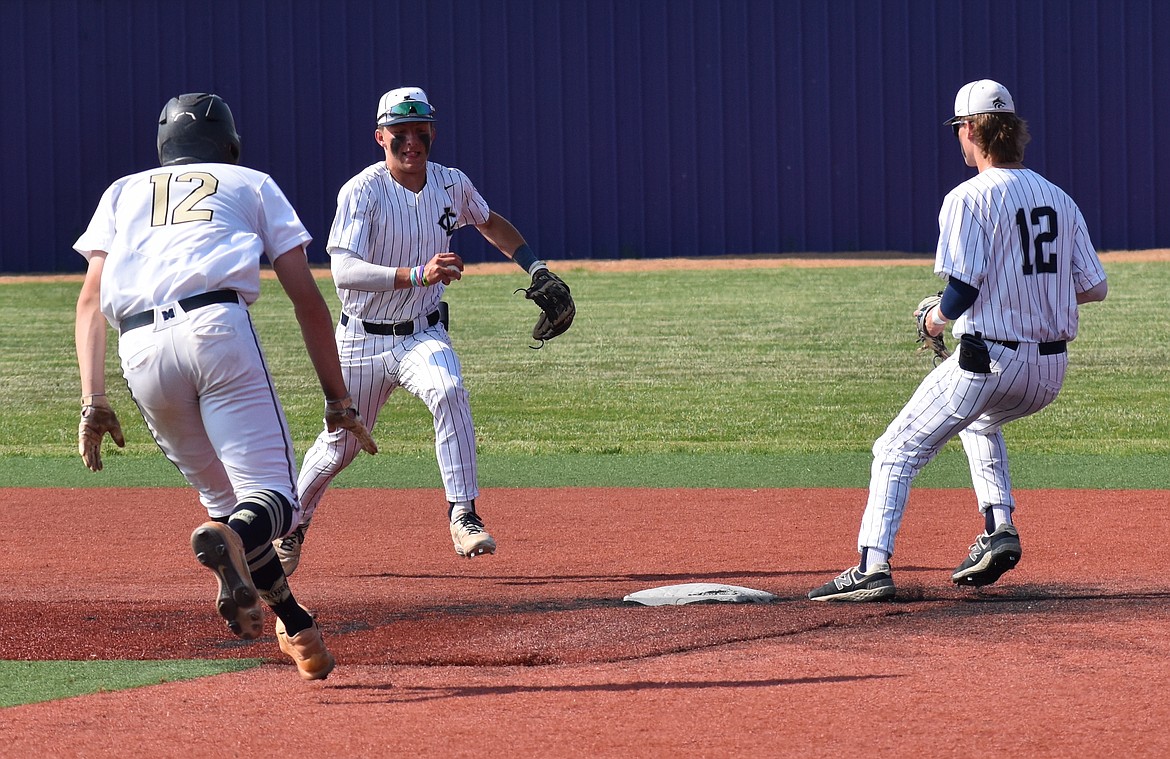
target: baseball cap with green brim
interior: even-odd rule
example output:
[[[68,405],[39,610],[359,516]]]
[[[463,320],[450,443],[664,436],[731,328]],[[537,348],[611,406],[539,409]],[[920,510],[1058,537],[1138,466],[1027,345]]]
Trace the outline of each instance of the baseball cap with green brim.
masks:
[[[387,92],[380,98],[377,117],[377,125],[381,127],[399,123],[422,122],[433,122],[435,109],[428,101],[426,93],[422,89],[415,87],[402,87]]]
[[[1005,86],[988,78],[968,83],[959,90],[956,96],[953,117],[944,122],[944,125],[952,125],[974,115],[986,113],[1015,113],[1014,100]]]

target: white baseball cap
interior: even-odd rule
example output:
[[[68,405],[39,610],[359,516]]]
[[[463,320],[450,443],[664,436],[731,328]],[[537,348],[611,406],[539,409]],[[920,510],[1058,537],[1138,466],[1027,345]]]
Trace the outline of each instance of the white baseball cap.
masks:
[[[434,121],[435,108],[429,103],[426,93],[418,87],[401,87],[387,92],[380,98],[377,115],[377,126],[386,126],[398,123],[421,122],[430,122]]]
[[[944,125],[950,125],[972,115],[987,113],[1015,113],[1014,100],[1004,85],[989,79],[983,79],[966,84],[958,92],[955,99],[954,116],[946,121]]]

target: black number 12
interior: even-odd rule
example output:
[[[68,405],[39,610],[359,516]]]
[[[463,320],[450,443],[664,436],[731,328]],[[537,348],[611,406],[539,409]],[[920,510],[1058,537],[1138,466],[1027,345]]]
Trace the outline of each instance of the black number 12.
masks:
[[[1054,273],[1058,270],[1055,250],[1045,256],[1043,245],[1054,241],[1057,236],[1057,214],[1053,208],[1045,206],[1031,209],[1030,228],[1024,209],[1018,209],[1016,216],[1016,221],[1019,228],[1023,257],[1022,272],[1025,276],[1035,273]],[[1031,233],[1031,226],[1043,230],[1034,236],[1035,266],[1033,266],[1031,251],[1033,240]],[[1046,217],[1047,224],[1042,223]]]

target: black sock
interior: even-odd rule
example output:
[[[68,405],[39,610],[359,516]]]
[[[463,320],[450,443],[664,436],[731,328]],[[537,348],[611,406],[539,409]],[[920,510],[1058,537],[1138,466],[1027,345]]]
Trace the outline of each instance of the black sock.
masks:
[[[985,521],[985,532],[989,535],[993,533],[996,529],[994,515],[992,508],[989,507],[984,513]]]
[[[292,519],[292,506],[285,497],[273,491],[258,491],[241,501],[229,519],[229,524],[240,536],[243,541],[253,582],[264,601],[284,623],[288,635],[292,636],[310,627],[313,621],[311,616],[294,598],[279,560],[271,544],[276,535],[282,534]]]
[[[241,536],[246,552],[250,553],[273,540],[276,536],[283,533],[292,520],[292,505],[285,497],[274,491],[257,491],[240,501],[227,522]]]
[[[270,546],[254,563],[249,563],[253,581],[263,600],[284,623],[288,635],[292,636],[312,626],[313,620],[310,614],[296,601],[275,551]]]

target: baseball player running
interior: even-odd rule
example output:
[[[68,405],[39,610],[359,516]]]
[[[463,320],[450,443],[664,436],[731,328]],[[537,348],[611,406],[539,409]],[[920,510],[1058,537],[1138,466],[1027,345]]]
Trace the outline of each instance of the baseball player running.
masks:
[[[119,332],[118,348],[124,379],[158,446],[197,491],[209,517],[190,537],[196,559],[218,577],[217,609],[235,635],[251,641],[263,633],[262,600],[275,612],[278,647],[295,661],[302,679],[325,679],[335,665],[313,616],[295,600],[271,543],[299,524],[294,451],[287,424],[247,309],[259,296],[259,257],[266,254],[293,305],[312,362],[325,394],[327,428],[373,454],[377,449],[349,397],[330,335],[333,321],[308,266],[304,248],[311,238],[276,183],[264,173],[238,166],[240,142],[229,106],[215,94],[184,94],[167,102],[158,121],[158,152],[161,166],[119,179],[105,191],[88,228],[74,246],[89,262],[77,305],[75,336],[82,388],[79,451],[88,469],[102,470],[101,445],[106,433],[121,447],[125,445],[119,422],[105,394],[106,321]]]
[[[894,597],[895,589],[889,564],[912,480],[949,440],[958,434],[965,451],[985,528],[951,576],[955,584],[978,587],[994,583],[1021,559],[1021,542],[1011,517],[1014,509],[1002,425],[1046,408],[1060,392],[1067,365],[1066,344],[1077,335],[1078,304],[1105,299],[1107,281],[1078,207],[1066,193],[1021,163],[1029,135],[1006,87],[996,82],[982,79],[963,86],[956,95],[954,116],[945,123],[953,127],[966,164],[979,172],[950,192],[942,204],[935,273],[947,281],[940,304],[923,316],[930,335],[939,335],[950,320],[960,347],[928,375],[874,446],[869,495],[859,533],[860,562],[807,595],[817,601],[870,601]]]
[[[449,246],[455,230],[472,224],[490,243],[532,275],[528,296],[549,312],[542,299],[548,292],[564,307],[546,332],[543,314],[533,336],[545,340],[567,329],[575,312],[567,286],[538,259],[511,222],[493,211],[463,172],[428,161],[435,134],[435,110],[422,88],[403,87],[384,93],[378,104],[374,137],[385,158],[360,172],[342,187],[327,245],[342,312],[335,336],[345,379],[360,413],[373,430],[390,393],[400,386],[424,402],[433,416],[436,455],[446,496],[451,537],[456,554],[469,558],[496,552],[496,543],[477,512],[478,481],[475,433],[461,366],[447,331],[446,304],[440,301],[445,286],[462,277],[463,261]],[[326,428],[305,456],[297,488],[304,508],[298,530],[274,544],[289,576],[298,565],[306,530],[329,483],[354,459],[358,448],[353,437]]]

